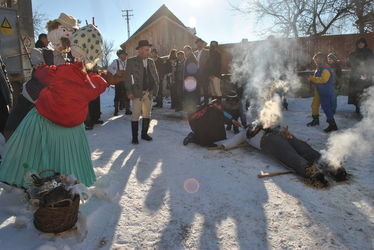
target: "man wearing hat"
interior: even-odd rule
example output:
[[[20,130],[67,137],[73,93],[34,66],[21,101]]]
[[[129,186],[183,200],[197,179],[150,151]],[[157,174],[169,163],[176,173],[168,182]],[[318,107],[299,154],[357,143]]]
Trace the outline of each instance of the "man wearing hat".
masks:
[[[142,116],[142,124],[141,139],[149,141],[153,139],[148,135],[148,131],[150,123],[152,104],[152,99],[153,95],[157,96],[159,85],[159,78],[154,61],[149,57],[151,49],[151,45],[148,40],[140,40],[136,48],[138,55],[127,60],[127,65],[125,73],[125,86],[128,98],[132,100],[133,105],[132,124],[132,144],[138,144],[138,129],[140,116]]]
[[[209,50],[205,49],[206,43],[200,38],[198,38],[195,43],[197,47],[197,49],[194,53],[196,57],[198,64],[198,70],[197,77],[198,85],[200,89],[200,94],[204,95],[204,103],[206,106],[209,102],[209,81],[208,68]]]
[[[132,113],[130,109],[130,101],[127,96],[124,81],[120,81],[122,82],[118,82],[115,86],[115,90],[114,107],[115,107],[114,116],[118,116],[118,112],[121,107],[125,107],[126,111],[125,115],[131,115]],[[118,58],[114,60],[113,61],[110,65],[109,64],[108,70],[113,76],[117,76],[119,79],[123,79],[125,70],[126,70],[127,59],[127,55],[128,55],[126,51],[122,49],[121,49],[116,52]]]

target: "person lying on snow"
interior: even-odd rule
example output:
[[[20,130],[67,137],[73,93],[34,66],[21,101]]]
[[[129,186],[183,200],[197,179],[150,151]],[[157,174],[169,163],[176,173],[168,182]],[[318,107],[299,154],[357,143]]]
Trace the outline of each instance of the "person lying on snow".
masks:
[[[297,138],[293,135],[289,133],[288,128],[282,128],[278,126],[274,128],[270,128],[264,129],[260,122],[254,121],[248,128],[246,132],[243,132],[223,142],[222,145],[225,149],[231,149],[247,141],[249,145],[259,150],[263,153],[272,157],[284,164],[286,167],[295,171],[295,173],[305,178],[318,181],[323,184],[328,185],[324,175],[326,174],[337,181],[342,181],[347,179],[347,173],[343,167],[333,168],[326,163],[322,162],[320,153],[314,149],[307,143]]]
[[[189,143],[195,143],[199,145],[209,147],[213,147],[218,146],[214,142],[226,139],[225,123],[230,122],[236,126],[241,127],[241,124],[234,119],[232,115],[224,111],[221,103],[218,99],[214,99],[208,106],[206,106],[189,116],[188,120],[192,131],[183,141],[183,145],[187,145]]]
[[[240,116],[241,124],[245,127],[247,122],[246,120],[246,116],[244,110],[243,105],[236,92],[232,90],[226,97],[222,104],[223,110],[228,113],[232,116],[234,120],[238,121],[238,120]],[[239,134],[239,128],[230,121],[229,121],[226,127],[226,131],[230,131],[232,127],[235,134]]]

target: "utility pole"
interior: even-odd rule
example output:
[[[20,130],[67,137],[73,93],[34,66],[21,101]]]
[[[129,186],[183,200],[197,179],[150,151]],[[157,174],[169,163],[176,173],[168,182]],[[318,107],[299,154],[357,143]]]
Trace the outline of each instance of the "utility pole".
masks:
[[[122,10],[122,17],[125,17],[125,19],[127,23],[128,38],[130,38],[130,24],[129,26],[130,17],[131,17],[134,15],[129,13],[132,13],[133,10]]]

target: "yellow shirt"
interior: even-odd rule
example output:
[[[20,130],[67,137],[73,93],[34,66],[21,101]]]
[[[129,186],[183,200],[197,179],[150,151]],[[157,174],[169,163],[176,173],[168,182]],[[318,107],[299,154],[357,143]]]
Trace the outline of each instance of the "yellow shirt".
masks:
[[[317,84],[325,84],[329,81],[330,77],[331,76],[329,71],[326,69],[325,68],[322,72],[321,76],[319,77],[315,77],[315,76],[311,78],[311,82]]]

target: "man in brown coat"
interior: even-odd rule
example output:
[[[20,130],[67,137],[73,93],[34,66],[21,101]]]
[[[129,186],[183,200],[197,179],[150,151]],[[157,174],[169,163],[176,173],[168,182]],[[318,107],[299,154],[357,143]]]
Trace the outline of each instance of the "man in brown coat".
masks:
[[[138,144],[138,125],[140,116],[143,116],[142,125],[141,138],[147,141],[151,141],[153,138],[148,135],[148,131],[150,122],[152,105],[152,99],[153,95],[157,95],[159,87],[159,79],[156,67],[154,61],[149,57],[151,48],[152,45],[146,40],[140,40],[136,49],[137,49],[138,55],[127,60],[127,67],[125,73],[125,85],[128,98],[132,100],[133,105],[132,124],[132,144]]]

